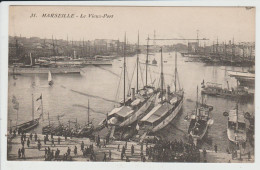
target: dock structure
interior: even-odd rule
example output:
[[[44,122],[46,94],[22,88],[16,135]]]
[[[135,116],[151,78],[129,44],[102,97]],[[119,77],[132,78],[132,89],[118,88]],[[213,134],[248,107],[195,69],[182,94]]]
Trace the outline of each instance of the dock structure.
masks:
[[[58,144],[58,136],[53,136],[55,146],[52,144],[50,135],[48,140],[45,145],[43,141],[45,135],[37,134],[38,139],[40,139],[41,143],[41,149],[39,150],[37,146],[38,142],[34,140],[34,136],[30,142],[30,146],[28,148],[25,141],[24,149],[25,147],[25,158],[18,158],[18,150],[22,148],[21,140],[21,136],[19,135],[8,139],[8,150],[7,159],[11,161],[41,161],[45,160],[45,148],[50,148],[50,150],[55,152],[58,148],[60,151],[60,157],[66,153],[68,148],[72,149],[70,155],[73,161],[91,161],[90,156],[83,156],[83,152],[81,150],[81,143],[84,142],[84,147],[88,147],[93,144],[94,148],[93,147],[96,158],[95,162],[96,161],[104,161],[104,154],[106,154],[106,161],[113,162],[126,162],[126,158],[127,156],[130,162],[142,162],[141,157],[141,152],[143,152],[143,156],[146,158],[146,162],[154,162],[145,153],[146,149],[146,145],[131,141],[127,142],[123,141],[110,141],[108,144],[104,145],[103,144],[104,139],[101,139],[100,146],[99,148],[94,141],[92,141],[88,138],[70,138],[60,137],[60,144]],[[206,158],[204,157],[203,150],[200,150],[200,162],[217,163],[239,163],[243,162],[246,163],[250,163],[254,162],[254,150],[249,147],[245,150],[242,150],[241,158],[238,150],[238,157],[232,159],[232,154],[223,152],[216,152],[212,150],[207,150]],[[125,155],[123,159],[121,159],[122,146],[126,147]],[[132,144],[134,147],[134,154],[131,153],[131,148]],[[74,149],[76,145],[77,149],[77,155],[74,154]],[[248,151],[251,155],[252,158],[248,159]],[[109,152],[111,152],[111,159],[109,159]],[[155,145],[153,144],[148,144],[148,147]],[[29,137],[29,133],[25,136]],[[58,160],[62,161],[62,158],[58,159]],[[143,151],[141,149],[143,147]]]

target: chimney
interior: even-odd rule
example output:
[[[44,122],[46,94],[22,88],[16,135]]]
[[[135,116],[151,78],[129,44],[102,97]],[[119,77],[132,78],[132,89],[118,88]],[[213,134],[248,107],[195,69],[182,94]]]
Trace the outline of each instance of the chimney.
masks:
[[[135,100],[135,88],[131,88],[131,99],[132,101]]]

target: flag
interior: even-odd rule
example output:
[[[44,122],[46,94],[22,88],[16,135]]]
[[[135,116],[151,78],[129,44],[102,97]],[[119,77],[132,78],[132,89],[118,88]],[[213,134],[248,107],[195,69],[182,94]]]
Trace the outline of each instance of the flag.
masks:
[[[42,93],[40,97],[36,99],[36,101],[41,100],[42,100]]]

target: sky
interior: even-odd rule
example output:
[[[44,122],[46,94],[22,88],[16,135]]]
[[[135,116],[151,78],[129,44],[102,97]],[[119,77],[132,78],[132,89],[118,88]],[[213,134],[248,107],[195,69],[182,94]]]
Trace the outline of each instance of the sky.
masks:
[[[249,9],[242,7],[119,7],[75,6],[10,6],[9,11],[9,35],[13,36],[32,37],[51,38],[53,36],[58,39],[65,39],[74,40],[114,39],[124,40],[124,35],[126,32],[128,43],[137,43],[138,30],[140,35],[140,44],[145,44],[148,34],[152,39],[155,31],[156,38],[197,38],[197,31],[200,38],[208,38],[207,44],[211,44],[213,41],[226,42],[234,37],[235,42],[251,42],[255,41],[255,8]],[[45,18],[41,16],[44,14],[73,14],[79,17],[71,18]],[[103,14],[113,15],[113,18],[89,18],[90,14],[99,15],[105,15]],[[180,41],[167,41],[167,43],[177,43]],[[81,14],[86,15],[86,18],[79,18]],[[34,13],[38,17],[29,17]]]

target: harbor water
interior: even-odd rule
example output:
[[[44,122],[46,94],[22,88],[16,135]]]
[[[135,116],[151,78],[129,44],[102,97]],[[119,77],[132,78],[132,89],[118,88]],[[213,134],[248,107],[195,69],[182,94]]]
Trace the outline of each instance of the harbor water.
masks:
[[[43,118],[40,122],[40,125],[33,131],[40,133],[43,126],[48,124],[47,116],[49,112],[51,123],[57,123],[59,118],[60,122],[67,124],[69,120],[84,125],[87,121],[87,108],[89,99],[90,111],[90,120],[96,125],[105,118],[108,112],[123,99],[123,58],[114,59],[112,66],[87,66],[81,69],[81,74],[53,74],[52,76],[54,83],[53,87],[48,85],[48,74],[35,74],[21,75],[14,78],[9,75],[8,102],[8,119],[13,121],[8,121],[8,126],[15,126],[17,118],[17,111],[13,109],[12,98],[14,95],[19,102],[18,119],[18,124],[31,120],[32,116],[32,93],[34,97],[34,106],[35,118],[39,116],[43,110]],[[158,132],[158,135],[168,140],[180,139],[187,140],[189,122],[184,120],[184,117],[195,109],[197,85],[200,93],[201,81],[220,83],[223,87],[227,87],[227,80],[230,87],[236,88],[237,84],[236,79],[228,77],[228,70],[239,71],[246,71],[248,68],[206,65],[198,62],[187,62],[188,58],[182,57],[179,52],[177,55],[178,78],[181,86],[184,89],[185,95],[184,103],[182,111],[176,119],[163,129]],[[212,113],[214,123],[208,132],[208,138],[202,143],[203,147],[210,148],[216,143],[218,146],[219,150],[225,151],[229,143],[226,132],[227,126],[227,118],[223,116],[223,112],[234,108],[236,104],[235,100],[213,97],[207,97],[207,104],[214,106]],[[174,77],[175,53],[163,53],[163,66],[165,85],[170,85],[172,91],[174,89]],[[148,65],[147,83],[159,87],[160,83],[160,52],[149,56],[149,64],[153,59],[157,60],[157,65]],[[133,87],[136,89],[136,62],[136,56],[126,58],[127,66],[126,87],[126,91],[129,91],[129,87]],[[145,85],[145,54],[140,54],[139,77],[139,89]],[[239,103],[239,110],[250,113],[254,113],[254,105],[253,101]],[[41,100],[35,101],[42,95],[43,108],[40,108]],[[180,86],[177,81],[177,88]],[[72,122],[71,127],[74,127]]]

